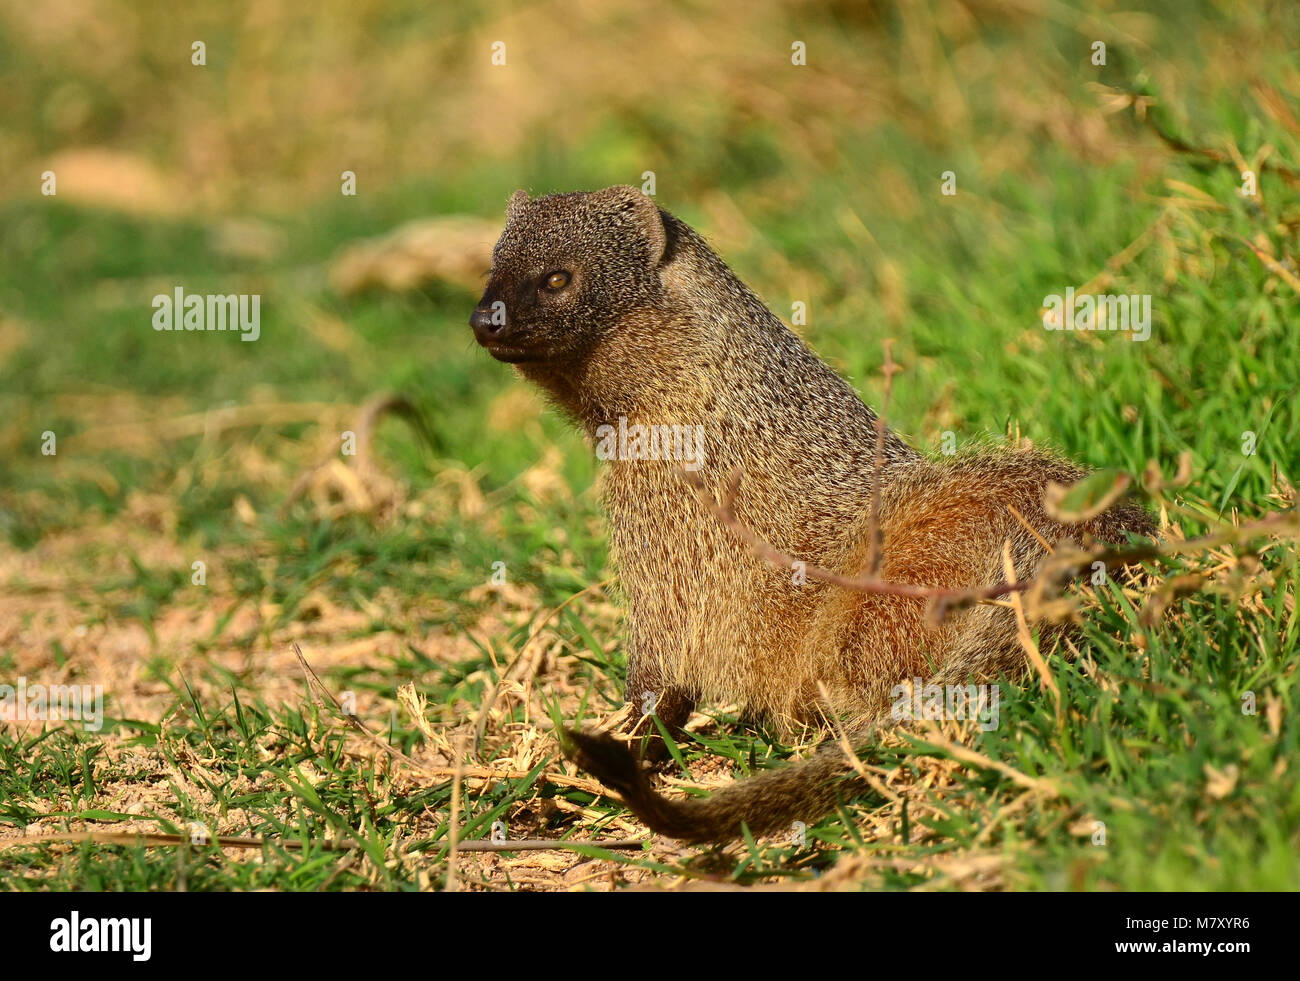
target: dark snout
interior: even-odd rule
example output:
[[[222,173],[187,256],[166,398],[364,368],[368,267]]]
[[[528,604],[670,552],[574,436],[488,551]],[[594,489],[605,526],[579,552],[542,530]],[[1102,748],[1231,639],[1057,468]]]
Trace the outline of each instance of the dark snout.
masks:
[[[498,360],[513,363],[538,360],[541,354],[527,336],[529,332],[521,329],[513,322],[498,290],[490,287],[471,314],[469,320],[477,342]]]
[[[474,331],[475,337],[479,344],[486,346],[501,340],[508,326],[508,318],[503,314],[504,307],[498,306],[494,311],[492,299],[485,295],[470,315],[469,322]]]
[[[469,324],[474,330],[474,339],[484,347],[502,338],[510,322],[510,317],[506,317],[506,306],[500,293],[500,282],[490,282],[469,317]]]

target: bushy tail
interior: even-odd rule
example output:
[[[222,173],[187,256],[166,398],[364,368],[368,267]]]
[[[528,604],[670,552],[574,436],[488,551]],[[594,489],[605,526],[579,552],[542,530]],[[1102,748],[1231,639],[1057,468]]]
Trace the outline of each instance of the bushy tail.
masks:
[[[650,830],[692,843],[731,841],[741,836],[743,825],[755,836],[791,831],[796,820],[811,824],[834,807],[839,800],[849,800],[865,791],[867,785],[850,769],[838,745],[827,744],[810,758],[728,784],[705,798],[670,799],[656,792],[631,749],[608,734],[582,733],[570,730],[566,734],[565,754],[581,768],[618,793],[625,803]]]

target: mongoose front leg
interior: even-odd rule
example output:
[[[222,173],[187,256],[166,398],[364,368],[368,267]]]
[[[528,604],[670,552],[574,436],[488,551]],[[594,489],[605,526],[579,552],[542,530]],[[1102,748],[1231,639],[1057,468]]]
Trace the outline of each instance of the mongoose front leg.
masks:
[[[629,658],[628,676],[625,697],[631,710],[624,726],[624,731],[642,736],[642,758],[650,762],[658,763],[669,757],[667,746],[652,719],[644,719],[648,715],[656,716],[674,740],[679,739],[695,706],[694,700],[680,689],[666,684],[657,666],[649,658],[632,654]]]

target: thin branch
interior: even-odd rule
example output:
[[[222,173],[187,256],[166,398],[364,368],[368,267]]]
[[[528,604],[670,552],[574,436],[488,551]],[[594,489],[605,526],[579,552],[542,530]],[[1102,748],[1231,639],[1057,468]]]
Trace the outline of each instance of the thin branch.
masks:
[[[180,846],[193,843],[189,835],[145,832],[83,831],[26,836],[0,841],[0,849],[46,843],[71,843],[88,842],[100,844],[143,845],[150,847]],[[542,839],[534,838],[502,841],[482,840],[461,841],[458,846],[460,852],[493,852],[559,850],[577,847],[594,847],[612,850],[642,849],[651,839],[596,839],[592,840],[570,839]],[[301,850],[308,845],[300,839],[254,836],[213,836],[211,843],[223,848],[256,849],[273,845],[289,850]],[[316,848],[327,851],[352,851],[361,848],[357,840],[323,838],[311,843]],[[409,853],[416,843],[400,848],[401,853]]]
[[[755,554],[781,569],[790,569],[797,561],[802,564],[807,578],[866,593],[901,596],[910,598],[947,600],[951,603],[961,603],[1000,597],[1009,593],[1027,590],[1033,582],[1003,583],[985,587],[954,588],[932,587],[886,581],[876,576],[847,576],[795,558],[777,549],[759,536],[736,516],[733,505],[741,474],[739,468],[729,477],[721,503],[713,501],[703,478],[697,473],[682,471],[683,478],[696,489],[702,501],[722,524],[746,544]]]
[[[572,839],[557,840],[547,839],[525,839],[498,841],[487,839],[464,841],[459,844],[459,850],[463,852],[498,852],[552,850],[562,850],[569,847],[596,847],[613,850],[623,850],[640,849],[645,845],[651,843],[651,839],[642,838],[629,840],[613,839],[580,840]]]
[[[1045,582],[1062,582],[1099,561],[1107,564],[1127,565],[1150,559],[1161,559],[1187,552],[1200,552],[1227,544],[1239,544],[1275,534],[1285,537],[1300,537],[1300,512],[1294,509],[1272,513],[1264,518],[1222,531],[1183,541],[1164,541],[1132,546],[1094,546],[1082,549],[1059,550],[1045,559],[1038,577],[980,587],[930,587],[886,581],[876,576],[847,576],[798,559],[777,549],[738,519],[733,506],[742,471],[736,469],[727,481],[721,502],[715,502],[701,474],[682,471],[682,476],[696,491],[702,502],[724,526],[761,558],[784,571],[801,562],[807,578],[863,593],[896,596],[937,601],[940,615],[957,606],[1035,589]]]

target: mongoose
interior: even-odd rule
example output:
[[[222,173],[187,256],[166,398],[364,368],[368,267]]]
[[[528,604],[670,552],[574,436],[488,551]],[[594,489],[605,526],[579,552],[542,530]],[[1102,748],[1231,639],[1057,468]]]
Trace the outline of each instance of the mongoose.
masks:
[[[736,472],[735,516],[783,554],[849,576],[867,563],[877,418],[850,386],[764,305],[695,231],[630,186],[597,191],[511,198],[485,291],[470,320],[478,343],[534,383],[598,445],[617,449],[601,474],[615,567],[625,596],[628,637],[627,698],[636,717],[649,707],[671,731],[683,725],[698,700],[733,703],[780,726],[814,723],[827,711],[854,721],[860,734],[882,719],[891,688],[906,678],[985,680],[1024,665],[1011,610],[995,604],[966,605],[933,624],[922,599],[864,593],[797,577],[752,553],[704,506],[698,487],[718,500]],[[1046,552],[1041,542],[1124,541],[1123,531],[1151,532],[1148,514],[1135,504],[1119,504],[1082,526],[1066,527],[1046,515],[1042,498],[1047,482],[1073,483],[1085,472],[1045,452],[1005,450],[928,460],[891,431],[884,432],[879,476],[880,575],[887,581],[944,588],[1004,583],[1003,546],[1009,541],[1018,580],[1032,576]],[[794,820],[812,821],[863,790],[836,748],[733,784],[703,799],[674,800],[660,796],[628,745],[607,734],[571,732],[563,740],[574,761],[616,791],[650,829],[699,843],[788,829]],[[661,434],[658,450],[645,439],[610,439],[624,432]],[[694,468],[697,487],[682,477]],[[691,434],[701,434],[693,456]]]

